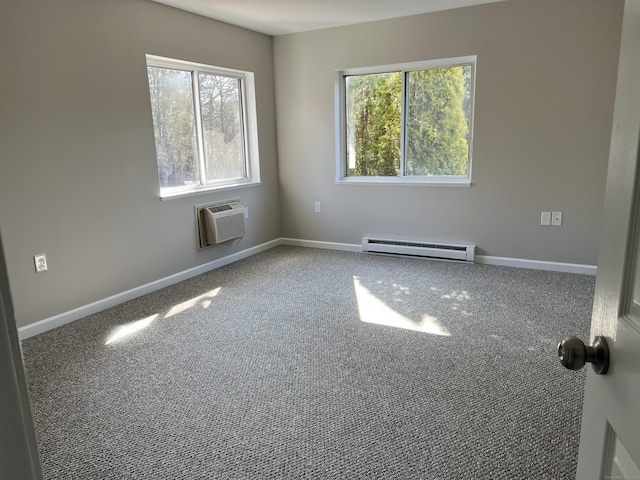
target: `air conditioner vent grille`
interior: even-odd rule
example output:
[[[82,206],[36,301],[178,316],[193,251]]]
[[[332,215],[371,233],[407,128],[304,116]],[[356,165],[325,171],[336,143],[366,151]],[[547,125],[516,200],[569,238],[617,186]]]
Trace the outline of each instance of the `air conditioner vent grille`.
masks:
[[[209,207],[207,207],[210,212],[215,213],[223,211],[230,210],[233,208],[230,204],[226,204],[222,205],[218,205]]]

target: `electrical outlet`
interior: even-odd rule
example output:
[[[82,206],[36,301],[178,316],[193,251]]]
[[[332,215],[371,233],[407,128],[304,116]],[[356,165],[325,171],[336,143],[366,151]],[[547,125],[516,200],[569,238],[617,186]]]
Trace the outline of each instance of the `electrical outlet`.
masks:
[[[561,212],[552,212],[552,215],[551,224],[555,226],[560,226],[562,225],[562,221],[563,213]]]
[[[550,225],[551,225],[551,212],[541,212],[541,223],[539,224],[547,226]]]
[[[46,254],[36,254],[38,255],[34,255],[34,260],[36,273],[41,273],[47,271],[48,269],[46,257]]]
[[[315,202],[315,213],[321,213],[321,202]]]
[[[248,207],[244,207],[244,218],[247,219],[249,218],[249,214]]]

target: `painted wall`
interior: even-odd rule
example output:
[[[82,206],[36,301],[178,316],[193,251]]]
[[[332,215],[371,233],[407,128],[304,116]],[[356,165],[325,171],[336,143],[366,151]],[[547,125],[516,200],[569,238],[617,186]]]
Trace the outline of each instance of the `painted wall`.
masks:
[[[477,244],[480,254],[586,264],[596,264],[611,123],[623,0],[517,0],[399,19],[273,38],[143,0],[3,0],[0,4],[0,176],[0,224],[18,327],[54,316],[282,236],[319,241],[358,243],[364,234]],[[471,188],[335,185],[334,96],[335,69],[478,54],[473,181]],[[153,134],[144,57],[147,53],[256,72],[262,186],[163,201],[159,199]],[[236,248],[197,250],[193,205],[238,197],[250,210],[247,236]],[[563,210],[564,226],[539,227],[539,211]],[[48,255],[49,272],[35,274],[33,254]],[[322,201],[323,213],[313,214],[314,201]]]
[[[473,244],[485,255],[596,265],[611,127],[623,4],[621,0],[514,0],[492,4],[352,26],[274,37],[274,47],[283,237],[358,244],[364,235]],[[476,89],[473,172],[471,188],[335,184],[334,94],[335,70],[461,56],[478,55]],[[540,227],[541,211],[564,211],[563,227]],[[322,214],[314,213],[314,201],[322,201]]]
[[[0,5],[0,224],[18,327],[91,303],[281,236],[276,146],[272,38],[144,0],[3,0]],[[160,201],[145,60],[146,53],[255,72],[262,186]],[[250,209],[246,237],[235,247],[198,251],[193,206],[197,204],[237,197]],[[36,275],[32,255],[46,252],[50,271]]]

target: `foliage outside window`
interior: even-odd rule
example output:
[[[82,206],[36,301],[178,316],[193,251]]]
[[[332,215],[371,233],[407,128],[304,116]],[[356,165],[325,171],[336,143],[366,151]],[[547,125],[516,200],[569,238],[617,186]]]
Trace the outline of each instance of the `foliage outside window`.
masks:
[[[166,197],[198,191],[258,182],[257,143],[253,91],[253,74],[147,55],[147,68],[161,197]]]
[[[338,123],[340,144],[339,148],[338,181],[403,181],[425,183],[470,183],[475,56],[463,58],[407,64],[377,68],[358,69],[339,72],[340,103]]]

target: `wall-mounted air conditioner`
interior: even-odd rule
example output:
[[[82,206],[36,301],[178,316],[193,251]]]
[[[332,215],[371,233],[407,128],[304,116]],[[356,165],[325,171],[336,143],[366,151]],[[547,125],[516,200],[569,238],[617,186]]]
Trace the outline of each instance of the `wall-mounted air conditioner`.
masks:
[[[198,226],[199,240],[201,249],[207,246],[220,244],[232,240],[243,237],[245,233],[245,223],[244,208],[238,201],[217,204],[196,206],[196,214]]]

